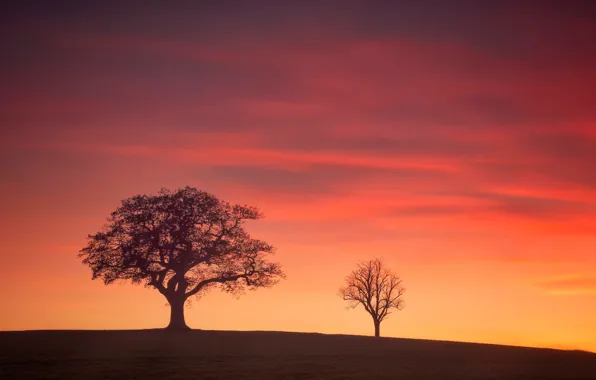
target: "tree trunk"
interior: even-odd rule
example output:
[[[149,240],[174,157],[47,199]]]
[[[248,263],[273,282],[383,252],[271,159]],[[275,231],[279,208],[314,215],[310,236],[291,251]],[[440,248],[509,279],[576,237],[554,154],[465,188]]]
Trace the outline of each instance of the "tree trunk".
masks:
[[[380,321],[378,321],[375,319],[374,318],[375,335],[375,337],[379,338],[380,336]]]
[[[168,300],[171,308],[170,321],[169,326],[168,324],[167,329],[172,330],[189,330],[190,328],[186,325],[185,321],[184,312],[184,304],[186,299],[182,297],[173,297]]]

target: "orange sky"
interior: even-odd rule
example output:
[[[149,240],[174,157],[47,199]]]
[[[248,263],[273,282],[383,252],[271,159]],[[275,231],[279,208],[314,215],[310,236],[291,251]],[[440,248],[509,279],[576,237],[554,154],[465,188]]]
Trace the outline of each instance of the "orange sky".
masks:
[[[91,272],[75,257],[87,234],[96,232],[122,199],[133,195],[189,185],[212,192],[226,200],[258,206],[267,218],[247,226],[253,234],[275,245],[288,278],[276,287],[252,292],[238,299],[216,291],[192,303],[185,314],[190,327],[212,329],[315,331],[324,333],[373,334],[372,322],[363,309],[349,310],[336,294],[344,278],[359,260],[381,257],[405,280],[406,308],[383,322],[381,335],[596,350],[596,92],[596,56],[593,52],[594,11],[561,7],[521,8],[506,3],[489,7],[411,5],[387,9],[348,1],[338,8],[211,6],[200,9],[119,8],[15,9],[4,15],[2,49],[0,107],[0,232],[0,293],[3,307],[0,329],[116,329],[165,327],[170,311],[158,292],[126,284],[107,286],[90,280]]]

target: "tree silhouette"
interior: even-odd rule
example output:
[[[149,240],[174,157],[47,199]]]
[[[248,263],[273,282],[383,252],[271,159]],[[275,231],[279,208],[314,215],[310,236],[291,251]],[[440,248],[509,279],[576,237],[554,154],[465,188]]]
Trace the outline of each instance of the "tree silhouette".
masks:
[[[126,280],[157,289],[167,300],[171,308],[169,329],[188,329],[184,316],[184,304],[189,297],[198,296],[217,285],[224,291],[240,295],[244,290],[273,286],[284,275],[279,264],[267,261],[267,256],[273,253],[273,247],[264,241],[252,238],[243,228],[244,221],[260,219],[262,215],[257,208],[231,204],[221,201],[212,194],[189,187],[173,191],[162,189],[155,195],[137,195],[127,199],[112,213],[102,231],[88,237],[88,244],[79,253],[83,263],[91,266],[93,279],[102,278],[105,284],[110,284],[118,280]]]
[[[356,308],[360,303],[373,318],[375,330],[375,337],[380,337],[380,323],[391,313],[391,309],[403,310],[404,304],[402,297],[405,291],[401,285],[402,281],[395,273],[384,267],[381,259],[375,259],[358,264],[357,268],[345,278],[346,284],[339,292],[340,296],[345,300],[350,302],[350,308]]]

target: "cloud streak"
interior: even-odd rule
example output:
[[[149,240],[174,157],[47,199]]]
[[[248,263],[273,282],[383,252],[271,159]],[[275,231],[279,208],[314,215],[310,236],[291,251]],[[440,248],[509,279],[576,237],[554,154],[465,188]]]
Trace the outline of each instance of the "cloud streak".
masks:
[[[576,275],[571,276],[554,279],[543,281],[538,283],[537,286],[545,290],[549,293],[555,295],[575,295],[596,294],[596,278]]]

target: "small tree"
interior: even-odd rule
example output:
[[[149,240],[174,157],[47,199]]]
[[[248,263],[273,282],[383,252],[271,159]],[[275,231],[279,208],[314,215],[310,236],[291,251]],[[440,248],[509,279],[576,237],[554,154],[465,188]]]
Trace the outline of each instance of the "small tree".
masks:
[[[405,291],[401,285],[402,281],[393,271],[383,267],[382,261],[378,259],[368,261],[358,264],[357,268],[345,278],[346,286],[340,289],[339,294],[345,300],[350,302],[350,308],[354,308],[361,304],[372,317],[374,323],[375,333],[375,337],[380,337],[380,323],[391,313],[391,309],[403,310],[404,304],[402,297]]]
[[[284,275],[279,264],[267,261],[266,256],[273,253],[273,247],[265,242],[251,237],[243,228],[244,221],[262,218],[261,213],[254,207],[234,205],[221,201],[213,195],[190,187],[173,191],[163,189],[156,195],[138,195],[125,200],[111,215],[102,231],[88,237],[88,245],[79,252],[84,264],[90,265],[93,279],[102,278],[105,284],[110,284],[118,280],[126,280],[157,289],[167,300],[171,308],[169,329],[188,329],[184,316],[184,304],[188,298],[199,295],[216,286],[227,292],[238,294],[245,290],[272,286]]]

